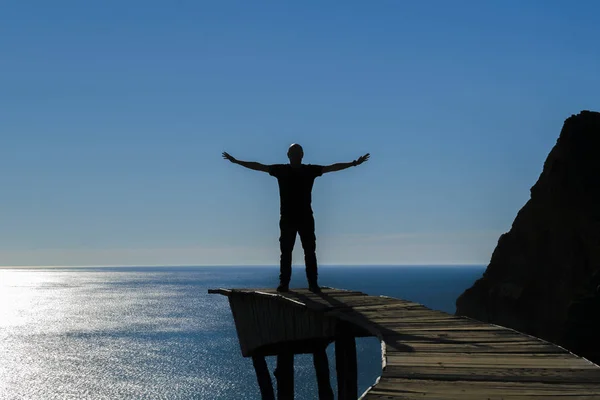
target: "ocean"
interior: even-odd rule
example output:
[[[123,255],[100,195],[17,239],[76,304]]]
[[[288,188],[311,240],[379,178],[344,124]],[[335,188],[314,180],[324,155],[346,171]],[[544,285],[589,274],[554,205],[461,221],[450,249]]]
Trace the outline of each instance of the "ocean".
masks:
[[[251,360],[242,357],[227,297],[207,294],[208,288],[277,287],[278,267],[253,267],[136,267],[0,269],[0,399],[79,399],[167,399],[171,400],[261,399]],[[322,286],[359,290],[372,295],[385,295],[419,302],[431,308],[454,313],[456,297],[484,273],[485,266],[367,266],[363,267],[321,266],[319,279]],[[359,394],[372,385],[381,372],[380,343],[374,338],[357,339]],[[295,359],[295,390],[297,399],[316,399],[316,382],[311,355],[297,355]],[[298,265],[294,270],[291,287],[306,287],[304,268]],[[328,348],[332,381],[335,387],[335,361],[332,346]],[[274,371],[275,359],[268,357],[269,370]]]

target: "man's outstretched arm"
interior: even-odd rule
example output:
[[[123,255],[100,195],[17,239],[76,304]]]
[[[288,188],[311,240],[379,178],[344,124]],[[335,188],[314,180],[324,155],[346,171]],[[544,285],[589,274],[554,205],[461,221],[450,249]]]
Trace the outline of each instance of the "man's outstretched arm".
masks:
[[[233,157],[226,152],[222,153],[223,158],[228,160],[234,163],[256,171],[269,172],[269,166],[256,162],[250,162],[238,160]]]
[[[323,167],[323,173],[333,172],[342,170],[353,166],[357,166],[361,164],[369,159],[370,155],[369,153],[368,153],[364,155],[358,158],[358,159],[348,163],[338,163],[326,166]]]

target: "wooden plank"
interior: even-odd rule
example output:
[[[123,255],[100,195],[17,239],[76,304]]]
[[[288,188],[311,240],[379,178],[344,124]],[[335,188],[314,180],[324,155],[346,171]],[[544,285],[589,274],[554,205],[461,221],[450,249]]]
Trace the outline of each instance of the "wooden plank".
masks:
[[[423,353],[387,353],[387,365],[435,366],[457,367],[464,366],[487,368],[559,368],[570,369],[574,368],[581,369],[597,369],[598,367],[591,363],[585,360],[576,358],[570,355],[554,354],[504,354],[500,355],[476,354]]]
[[[387,343],[387,353],[402,352],[430,352],[459,353],[524,353],[528,354],[533,353],[546,353],[571,354],[559,347],[541,343],[520,342],[512,343],[501,342],[484,345],[470,343],[456,344],[437,343],[427,342],[408,341],[392,345]]]
[[[211,294],[219,294],[227,296],[231,293],[231,290],[227,289],[219,288],[215,289],[208,289],[208,293]]]
[[[541,400],[547,399],[556,400],[584,400],[597,399],[597,396],[579,395],[566,395],[562,394],[554,395],[487,395],[484,393],[477,393],[473,394],[469,393],[456,394],[422,393],[404,393],[384,391],[375,388],[360,399],[362,400],[420,400],[424,399],[427,400],[532,400],[530,399]]]
[[[464,325],[468,324],[475,325],[487,325],[485,324],[477,323],[467,320],[455,318],[448,318],[426,315],[428,316],[414,315],[416,316],[397,314],[366,314],[358,312],[353,312],[353,314],[380,324],[397,323],[425,323],[440,324],[445,323],[446,325],[455,324],[460,324]]]
[[[272,297],[274,300],[284,299],[294,305],[302,307],[306,307],[306,304],[289,297],[282,296],[276,293],[260,292],[256,292],[257,295]]]
[[[330,290],[322,288],[322,293],[321,295],[324,295],[334,297],[354,296],[358,295],[363,296],[368,296],[368,295],[363,292],[357,291],[346,290],[342,291],[336,290]],[[315,295],[319,295],[321,294],[315,294]]]
[[[384,310],[376,311],[368,311],[362,312],[358,310],[352,309],[352,311],[368,318],[372,318],[387,319],[405,321],[444,321],[448,322],[453,321],[480,324],[484,324],[467,318],[457,317],[449,315],[439,314],[435,314],[423,311],[405,311],[401,310],[395,311]]]
[[[442,381],[449,380],[505,381],[510,382],[583,383],[595,383],[600,382],[600,368],[592,369],[586,368],[582,369],[546,368],[526,368],[522,367],[502,369],[483,369],[469,365],[456,367],[426,366],[425,367],[412,365],[408,366],[392,365],[388,365],[383,374],[383,380],[392,377],[411,379],[417,379],[438,380]]]
[[[358,310],[368,310],[376,308],[383,309],[392,309],[397,308],[413,310],[424,310],[428,308],[420,304],[412,302],[400,301],[402,300],[394,301],[382,301],[378,299],[368,298],[370,299],[364,299],[363,304],[357,303],[354,307]]]
[[[346,302],[359,303],[363,302],[367,302],[370,304],[379,304],[383,305],[388,304],[401,304],[410,303],[403,300],[397,300],[393,301],[381,300],[380,298],[363,294],[359,296],[347,296],[345,297],[341,295],[331,294],[333,295],[321,294],[314,294],[312,295],[333,300],[337,298]],[[412,304],[417,304],[416,302]]]
[[[418,303],[411,302],[402,300],[386,300],[375,297],[369,296],[364,296],[356,298],[350,298],[346,299],[346,302],[353,305],[358,308],[362,308],[371,307],[375,306],[383,308],[388,307],[405,307],[424,308],[424,306]]]
[[[538,360],[541,362],[559,361],[566,365],[588,365],[593,368],[598,368],[592,363],[583,359],[575,357],[571,353],[559,354],[538,354],[534,353],[526,354],[504,354],[498,357],[494,357],[484,354],[466,354],[458,352],[452,353],[440,352],[442,353],[426,353],[418,355],[414,353],[408,353],[394,352],[389,354],[390,357],[400,357],[404,359],[409,359],[415,357],[424,360],[431,360],[436,362],[440,362],[461,359],[468,359],[469,362],[482,362],[489,359],[490,361],[515,360]]]
[[[322,293],[319,294],[306,290],[289,289],[291,290],[289,292],[281,293],[279,294],[292,297],[292,296],[303,297],[312,299],[319,298],[329,300],[341,299],[339,300],[362,297],[366,298],[370,298],[371,297],[361,292],[354,292],[350,291],[346,292],[329,292],[326,290],[322,290]]]
[[[470,323],[476,325],[490,325],[471,321],[473,320],[459,318],[455,318],[447,316],[434,315],[422,312],[371,312],[367,313],[358,311],[352,309],[346,311],[359,315],[364,318],[371,320],[376,319],[383,320],[382,323],[393,322],[425,322],[429,321],[436,322],[447,322],[449,325],[451,322],[466,323]]]
[[[321,309],[325,306],[329,308],[349,308],[349,306],[343,302],[334,302],[329,299],[327,299],[320,297],[316,297],[312,298],[308,296],[291,296],[283,296],[282,297],[300,302],[304,304],[310,308],[315,307]]]
[[[427,330],[431,331],[435,330],[452,331],[487,331],[501,333],[514,333],[514,331],[501,327],[491,325],[461,324],[426,324],[428,323],[420,324],[414,324],[414,326],[400,322],[391,322],[383,324],[388,330],[397,330],[401,332],[407,332]],[[369,320],[373,323],[377,323],[377,320]]]
[[[409,319],[398,319],[373,317],[369,319],[370,322],[388,327],[400,327],[408,329],[412,329],[441,328],[449,329],[453,328],[477,330],[498,330],[499,328],[492,326],[481,324],[474,324],[469,321],[427,321],[413,321]]]
[[[411,339],[419,340],[440,341],[448,343],[476,343],[513,342],[521,342],[526,341],[527,337],[510,332],[478,331],[420,331],[416,332],[404,331],[399,332],[390,330],[385,332],[383,336],[385,341],[393,343],[396,342],[401,343],[404,341]],[[531,339],[531,342],[538,342],[534,339]]]
[[[376,386],[378,390],[403,393],[434,393],[450,395],[468,393],[479,393],[487,395],[543,395],[550,396],[559,394],[568,395],[578,394],[583,395],[600,395],[600,384],[561,384],[557,383],[551,384],[546,383],[526,382],[468,381],[440,381],[394,378],[390,378],[382,381]]]
[[[448,346],[457,345],[471,345],[475,347],[483,347],[512,345],[535,346],[548,346],[555,347],[560,349],[560,347],[543,341],[517,335],[504,335],[486,334],[489,332],[478,332],[466,334],[463,332],[449,332],[453,334],[451,335],[441,332],[435,332],[419,335],[384,335],[385,340],[389,345],[400,344],[410,345],[412,343],[418,344],[425,343]],[[472,340],[473,336],[479,340]]]
[[[379,313],[386,312],[394,312],[395,309],[399,313],[405,312],[410,315],[414,315],[413,313],[421,312],[426,310],[421,309],[414,306],[407,306],[401,304],[393,307],[391,306],[385,306],[381,304],[377,303],[371,303],[363,302],[359,304],[345,303],[348,312],[363,314],[367,315],[372,316]]]

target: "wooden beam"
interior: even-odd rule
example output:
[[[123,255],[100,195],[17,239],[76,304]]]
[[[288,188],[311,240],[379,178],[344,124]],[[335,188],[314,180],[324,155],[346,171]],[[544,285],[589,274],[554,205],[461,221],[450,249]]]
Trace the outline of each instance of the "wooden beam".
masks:
[[[211,294],[219,294],[223,295],[228,296],[231,294],[231,290],[227,289],[219,288],[215,289],[208,289],[208,293]]]
[[[261,356],[253,356],[252,358],[261,394],[262,400],[275,400],[274,392],[271,379],[265,358]]]
[[[334,394],[330,382],[330,378],[328,358],[326,352],[326,347],[322,347],[313,352],[313,362],[315,367],[318,387],[319,400],[334,400]]]
[[[301,354],[313,354],[318,349],[326,347],[334,341],[334,335],[330,337],[322,338],[313,338],[302,340],[287,341],[270,344],[254,349],[251,353],[252,355],[267,356],[276,356],[284,352],[294,353],[294,355]]]
[[[285,352],[277,355],[277,365],[274,374],[277,381],[277,400],[294,400],[294,371],[293,367],[294,357],[293,353],[289,352]]]
[[[335,344],[336,366],[338,389],[338,400],[354,400],[358,398],[356,345],[354,337],[345,335],[336,339]]]
[[[233,291],[228,297],[243,357],[255,355],[267,355],[259,349],[265,346],[275,346],[279,343],[296,342],[311,339],[331,340],[335,335],[337,321],[333,318],[326,318],[320,313],[316,311],[293,306],[289,302],[280,300],[280,296],[273,296],[269,297],[260,295],[253,296],[242,292]],[[288,352],[285,348],[280,351]]]

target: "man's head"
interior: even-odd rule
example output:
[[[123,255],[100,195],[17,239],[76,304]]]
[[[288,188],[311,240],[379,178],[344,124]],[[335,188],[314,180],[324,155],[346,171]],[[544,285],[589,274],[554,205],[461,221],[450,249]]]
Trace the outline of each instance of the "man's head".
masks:
[[[295,143],[290,146],[288,150],[287,155],[290,161],[290,164],[295,164],[293,165],[301,164],[303,156],[304,155],[302,146],[301,145]]]

